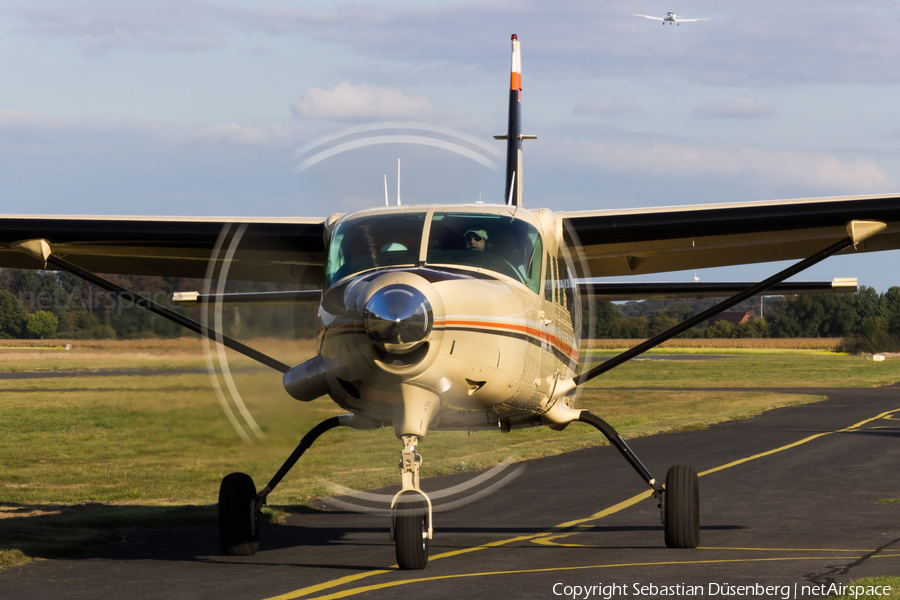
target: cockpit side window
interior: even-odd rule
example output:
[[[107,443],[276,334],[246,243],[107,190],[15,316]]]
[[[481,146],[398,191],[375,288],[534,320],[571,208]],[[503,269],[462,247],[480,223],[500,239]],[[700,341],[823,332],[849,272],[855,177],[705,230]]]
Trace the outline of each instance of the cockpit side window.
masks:
[[[536,228],[525,221],[513,218],[508,215],[465,213],[435,212],[432,218],[426,262],[431,265],[463,266],[487,269],[515,279],[529,287],[536,294],[540,288],[541,261],[543,249],[541,238]]]
[[[368,216],[352,219],[340,224],[333,232],[329,243],[326,261],[326,281],[329,286],[351,275],[380,268],[417,265],[426,212]]]

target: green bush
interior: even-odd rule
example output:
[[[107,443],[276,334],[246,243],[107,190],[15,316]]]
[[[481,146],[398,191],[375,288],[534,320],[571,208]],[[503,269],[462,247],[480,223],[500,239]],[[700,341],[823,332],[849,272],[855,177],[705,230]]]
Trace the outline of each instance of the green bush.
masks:
[[[74,339],[78,339],[82,340],[87,339],[116,339],[117,335],[115,329],[108,325],[97,325],[90,328],[74,332]]]
[[[706,338],[731,338],[736,337],[735,332],[735,325],[725,320],[714,321],[707,329],[706,334]]]
[[[45,311],[39,311],[27,316],[26,325],[26,329],[31,336],[40,339],[53,336],[57,331],[59,320],[55,314]]]
[[[24,308],[15,295],[6,291],[0,291],[0,337],[9,338],[18,338],[22,336],[27,318],[27,314]]]

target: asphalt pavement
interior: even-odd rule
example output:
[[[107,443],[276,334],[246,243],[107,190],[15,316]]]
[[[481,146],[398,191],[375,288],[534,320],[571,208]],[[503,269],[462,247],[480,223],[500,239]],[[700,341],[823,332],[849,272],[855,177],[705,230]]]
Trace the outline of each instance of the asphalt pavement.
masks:
[[[778,390],[827,396],[825,401],[773,410],[751,419],[715,425],[705,430],[674,433],[632,440],[630,446],[658,479],[674,464],[692,464],[700,474],[701,546],[696,549],[666,549],[658,510],[641,479],[612,447],[604,446],[498,468],[488,474],[464,474],[426,479],[422,486],[438,497],[428,567],[422,571],[398,571],[382,502],[393,490],[323,503],[322,510],[292,516],[283,524],[263,527],[259,552],[251,557],[219,557],[216,531],[212,527],[122,530],[123,544],[95,549],[85,556],[38,562],[0,572],[0,598],[35,599],[167,598],[265,599],[312,598],[540,598],[709,597],[818,598],[860,576],[900,575],[900,503],[878,502],[900,496],[900,387],[879,388]],[[420,445],[427,475],[427,440]]]

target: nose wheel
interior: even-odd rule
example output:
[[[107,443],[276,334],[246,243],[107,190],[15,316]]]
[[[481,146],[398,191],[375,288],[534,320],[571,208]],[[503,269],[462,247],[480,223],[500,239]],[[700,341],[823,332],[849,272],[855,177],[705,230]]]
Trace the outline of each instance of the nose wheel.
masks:
[[[392,515],[391,537],[395,543],[397,563],[401,570],[420,570],[425,568],[428,560],[429,542],[432,537],[432,507],[430,499],[419,487],[419,469],[422,463],[422,457],[416,451],[418,437],[414,435],[404,435],[402,439],[404,447],[401,453],[401,490],[395,495],[391,505]],[[414,494],[423,499],[401,501],[401,496]]]
[[[395,511],[393,522],[397,562],[399,567],[404,570],[420,570],[425,568],[428,561],[429,539],[428,532],[429,528],[428,507],[425,501],[403,502]]]

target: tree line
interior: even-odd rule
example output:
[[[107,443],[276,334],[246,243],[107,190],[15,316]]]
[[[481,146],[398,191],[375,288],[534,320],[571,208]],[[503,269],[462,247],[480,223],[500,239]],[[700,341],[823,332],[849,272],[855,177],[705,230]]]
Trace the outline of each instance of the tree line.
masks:
[[[892,287],[881,295],[872,287],[861,286],[856,294],[823,294],[767,297],[750,299],[729,310],[750,312],[753,318],[747,322],[736,324],[718,320],[711,325],[703,323],[683,333],[678,337],[743,338],[843,338],[843,349],[850,351],[895,351],[900,349],[900,287]],[[716,304],[720,299],[638,300],[619,304],[602,301],[582,306],[582,336],[591,339],[641,339],[651,337]]]
[[[121,339],[178,337],[186,333],[182,327],[84,281],[66,272],[0,269],[0,338]],[[234,337],[279,336],[310,337],[315,334],[315,306],[296,306],[223,308],[221,315],[223,332]],[[105,275],[109,280],[195,320],[201,320],[200,308],[188,308],[169,302],[174,291],[203,291],[203,280],[169,277],[127,276]],[[225,292],[272,291],[280,288],[273,284],[237,282],[229,282]]]
[[[59,338],[74,339],[176,337],[184,334],[182,327],[64,272],[0,269],[0,338]],[[679,337],[750,338],[780,338],[813,337],[844,338],[844,349],[851,351],[895,351],[900,349],[900,287],[893,287],[881,294],[871,287],[861,286],[856,294],[825,294],[752,298],[730,309],[751,312],[753,320],[735,325],[725,321],[699,324]],[[643,339],[658,334],[716,303],[720,299],[670,299],[614,303],[603,301],[582,303],[582,337],[590,339]],[[279,307],[232,307],[223,309],[221,316],[224,333],[237,337],[273,336],[288,337],[313,337],[316,330],[316,306],[299,305]],[[124,287],[196,320],[201,318],[200,311],[169,303],[172,291],[203,290],[203,280],[168,277],[118,276],[106,276]],[[280,288],[274,284],[229,282],[226,291],[271,291]]]

